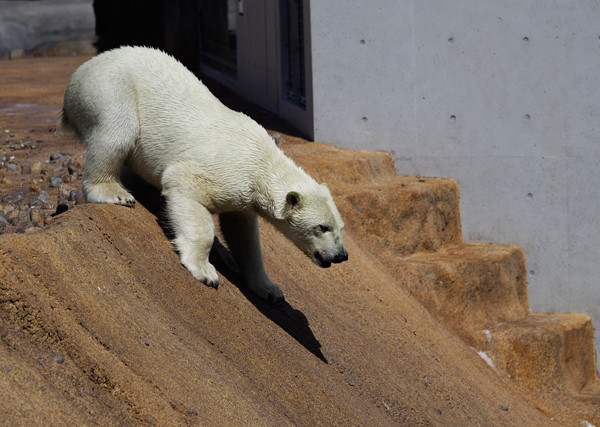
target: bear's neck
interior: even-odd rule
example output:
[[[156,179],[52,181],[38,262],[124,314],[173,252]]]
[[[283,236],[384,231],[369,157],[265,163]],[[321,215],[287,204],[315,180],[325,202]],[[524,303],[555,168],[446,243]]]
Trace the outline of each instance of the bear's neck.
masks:
[[[286,197],[289,191],[301,191],[308,185],[314,181],[309,175],[278,149],[271,158],[263,163],[263,169],[260,173],[256,174],[256,181],[254,187],[254,209],[260,215],[268,219],[281,219],[284,211]]]

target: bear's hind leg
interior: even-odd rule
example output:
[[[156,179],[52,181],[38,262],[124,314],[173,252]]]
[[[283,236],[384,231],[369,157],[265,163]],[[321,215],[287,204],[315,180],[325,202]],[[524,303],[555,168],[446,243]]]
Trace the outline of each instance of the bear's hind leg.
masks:
[[[231,212],[219,214],[221,230],[236,262],[245,283],[252,291],[265,300],[275,303],[279,303],[284,301],[284,295],[280,287],[271,281],[264,268],[263,260],[260,246],[258,222],[256,215],[237,212]]]
[[[119,178],[121,168],[128,154],[134,143],[134,137],[125,138],[121,137],[121,141],[115,140],[113,135],[103,133],[96,131],[90,138],[86,138],[87,150],[83,176],[83,189],[87,202],[94,203],[116,204],[134,207],[135,199],[122,185]]]
[[[218,288],[219,279],[214,266],[208,261],[214,240],[214,224],[210,212],[201,204],[183,192],[170,191],[165,193],[167,200],[167,206],[170,223],[174,230],[176,236],[173,242],[180,256],[180,261],[192,274],[198,280],[211,287]]]

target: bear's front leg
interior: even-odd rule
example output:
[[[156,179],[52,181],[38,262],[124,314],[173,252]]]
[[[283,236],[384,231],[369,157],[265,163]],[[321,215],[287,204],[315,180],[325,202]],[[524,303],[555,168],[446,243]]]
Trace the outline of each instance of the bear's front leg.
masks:
[[[209,261],[209,256],[214,240],[215,230],[211,214],[202,204],[194,200],[188,195],[183,192],[176,192],[172,191],[167,194],[167,206],[170,223],[175,232],[175,238],[173,242],[180,256],[181,263],[191,272],[194,277],[208,286],[218,288],[219,279],[215,268]]]
[[[240,272],[246,285],[255,293],[262,298],[273,303],[279,303],[284,301],[284,295],[280,287],[271,281],[264,268],[263,260],[260,245],[258,223],[256,215],[247,213],[237,212],[231,212],[219,214],[221,230],[236,262],[240,268]]]

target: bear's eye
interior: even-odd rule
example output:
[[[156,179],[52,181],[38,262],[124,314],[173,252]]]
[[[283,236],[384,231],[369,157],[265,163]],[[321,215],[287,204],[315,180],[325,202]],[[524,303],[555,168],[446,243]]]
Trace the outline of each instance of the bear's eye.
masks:
[[[331,227],[327,225],[323,224],[320,224],[319,227],[320,231],[324,233],[331,231]]]

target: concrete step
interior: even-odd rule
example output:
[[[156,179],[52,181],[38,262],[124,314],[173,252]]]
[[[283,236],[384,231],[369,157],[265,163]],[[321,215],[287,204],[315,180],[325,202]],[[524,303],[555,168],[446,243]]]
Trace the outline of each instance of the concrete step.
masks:
[[[437,251],[446,246],[460,244],[462,240],[459,206],[458,185],[456,181],[449,179],[397,176],[369,185],[355,185],[342,187],[342,192],[334,195],[338,208],[345,219],[347,228],[375,250],[389,251],[395,256],[404,256],[424,251],[428,252]]]
[[[334,192],[339,185],[350,185],[371,184],[379,180],[396,177],[394,161],[389,153],[343,149],[338,148],[331,145],[313,142],[309,143],[292,143],[281,143],[282,150],[319,182],[327,182]],[[285,137],[287,141],[291,137]]]
[[[525,318],[529,313],[525,258],[521,249],[517,246],[481,243],[467,243],[432,253],[420,253],[397,261],[394,273],[397,277],[404,277],[403,284],[430,312],[471,346],[479,348],[486,343],[485,330],[501,322],[507,322]]]
[[[591,318],[582,314],[529,314],[525,256],[518,246],[462,242],[458,186],[456,181],[449,179],[396,176],[393,159],[386,153],[345,150],[317,143],[292,143],[282,144],[283,150],[316,179],[329,183],[339,209],[346,221],[347,228],[373,250],[382,252],[381,261],[433,315],[475,349],[488,355],[496,368],[507,373],[512,379],[531,389],[566,393],[585,403],[600,403],[600,382],[597,378]]]
[[[516,382],[537,390],[565,392],[585,400],[600,398],[600,387],[598,383],[594,347],[592,320],[588,315],[576,313],[549,314],[541,313],[534,313],[519,321],[500,324],[488,329],[487,352],[496,367],[504,371]]]

